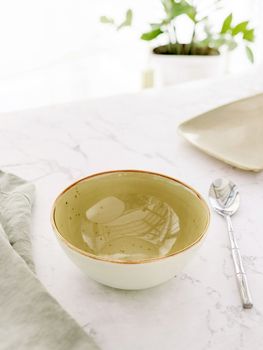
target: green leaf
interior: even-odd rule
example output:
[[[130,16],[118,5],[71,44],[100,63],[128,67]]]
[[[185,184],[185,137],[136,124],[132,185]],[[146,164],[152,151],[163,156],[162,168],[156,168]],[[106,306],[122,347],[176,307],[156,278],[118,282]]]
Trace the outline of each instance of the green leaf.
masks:
[[[158,36],[164,32],[159,28],[153,30],[142,34],[141,37],[142,40],[145,40],[149,41],[154,39]]]
[[[199,47],[205,47],[209,46],[210,42],[211,43],[209,39],[207,38],[200,41],[194,43]]]
[[[197,22],[199,21],[196,21],[196,19],[197,11],[195,7],[191,6],[186,10],[187,17],[188,16],[192,21]]]
[[[166,13],[168,17],[170,17],[174,3],[174,0],[162,0],[162,4]]]
[[[133,24],[132,23],[133,17],[133,13],[131,9],[128,9],[126,13],[126,23],[129,25]]]
[[[131,9],[128,9],[126,13],[125,19],[117,28],[117,30],[119,30],[124,27],[127,27],[132,25],[133,13]]]
[[[181,2],[175,3],[174,4],[172,10],[172,12],[173,18],[177,17],[183,14],[185,14],[190,18],[193,20],[195,20],[196,13],[196,9],[186,1],[184,0],[179,1]]]
[[[162,27],[162,22],[161,24],[159,23],[150,23],[151,28],[152,30],[159,29],[160,29],[161,25]]]
[[[180,3],[174,3],[172,7],[170,12],[170,16],[168,16],[172,19],[178,17],[180,15],[184,14],[186,9],[185,10],[185,6],[180,2]]]
[[[217,48],[215,49],[220,49],[220,47],[224,46],[226,44],[226,40],[223,36],[221,37],[220,37],[216,39],[212,39],[210,40],[212,45],[212,47]]]
[[[221,30],[221,34],[225,34],[230,28],[231,30],[232,17],[232,13],[226,17],[223,23]]]
[[[101,16],[100,18],[100,22],[106,24],[113,24],[115,23],[113,18],[112,18],[105,16]]]
[[[247,21],[243,21],[245,22],[242,22],[236,25],[232,30],[232,35],[234,36],[241,32],[244,33],[246,30],[247,32],[247,26],[249,22]]]
[[[190,4],[185,0],[181,0],[176,2],[175,0],[162,0],[162,3],[167,16],[167,18],[166,22],[168,22],[168,23],[175,18],[183,14],[186,14],[191,20],[195,21],[196,16],[197,12],[195,7]]]
[[[250,29],[250,30],[245,31],[243,35],[243,39],[248,41],[253,42],[255,38],[254,35],[254,29]]]
[[[246,54],[248,58],[251,63],[254,63],[254,56],[253,52],[250,47],[246,46],[245,48],[246,50]]]
[[[236,42],[236,41],[229,39],[231,40],[226,41],[226,44],[229,50],[229,51],[233,51],[238,45]]]

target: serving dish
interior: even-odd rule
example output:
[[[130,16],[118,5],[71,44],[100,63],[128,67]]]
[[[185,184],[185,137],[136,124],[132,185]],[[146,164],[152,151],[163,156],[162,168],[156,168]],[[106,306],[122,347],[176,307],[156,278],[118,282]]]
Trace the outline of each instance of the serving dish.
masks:
[[[89,176],[76,182],[64,190],[56,199],[51,214],[51,220],[54,231],[62,248],[73,262],[84,272],[96,281],[109,286],[122,289],[142,289],[151,287],[167,281],[177,275],[194,254],[202,242],[208,227],[210,218],[208,206],[199,194],[194,189],[180,181],[164,175],[147,171],[135,170],[118,170],[100,173]]]
[[[259,94],[248,98],[242,99],[215,109],[186,121],[179,125],[178,130],[190,143],[206,153],[233,166],[244,170],[259,171],[263,169],[263,94]]]

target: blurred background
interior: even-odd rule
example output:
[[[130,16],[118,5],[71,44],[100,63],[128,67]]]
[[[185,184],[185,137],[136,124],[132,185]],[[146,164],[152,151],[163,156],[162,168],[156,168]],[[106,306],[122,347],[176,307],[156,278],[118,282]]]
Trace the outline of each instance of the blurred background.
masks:
[[[153,69],[149,53],[154,43],[140,40],[141,34],[149,29],[149,23],[160,20],[163,10],[160,0],[53,0],[40,1],[36,0],[11,0],[1,1],[0,22],[0,45],[1,49],[0,62],[0,112],[8,111],[80,100],[82,99],[141,91],[144,86],[143,79],[145,72]],[[259,65],[263,59],[263,23],[262,19],[263,5],[263,0],[230,0],[223,2],[223,8],[211,17],[215,26],[220,26],[228,13],[233,12],[236,22],[248,20],[255,29],[255,41],[252,45],[255,58],[255,64]],[[241,48],[237,48],[230,57],[227,70],[229,74],[249,69],[253,66],[241,52]],[[113,17],[117,21],[121,21],[128,7],[133,9],[133,27],[126,27],[118,31],[112,26],[100,23],[100,16],[104,15]],[[182,31],[179,35],[187,38],[191,30],[186,19],[182,18]],[[157,77],[151,85],[160,86]]]

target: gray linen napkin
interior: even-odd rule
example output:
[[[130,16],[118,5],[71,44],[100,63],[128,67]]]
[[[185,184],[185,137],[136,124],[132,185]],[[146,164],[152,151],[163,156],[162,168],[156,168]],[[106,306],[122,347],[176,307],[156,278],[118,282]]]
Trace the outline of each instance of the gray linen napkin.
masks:
[[[98,348],[90,338],[62,308],[57,302],[46,290],[34,274],[29,233],[31,210],[34,194],[34,186],[13,175],[0,172],[0,350],[29,350],[33,349],[64,350],[97,350]]]

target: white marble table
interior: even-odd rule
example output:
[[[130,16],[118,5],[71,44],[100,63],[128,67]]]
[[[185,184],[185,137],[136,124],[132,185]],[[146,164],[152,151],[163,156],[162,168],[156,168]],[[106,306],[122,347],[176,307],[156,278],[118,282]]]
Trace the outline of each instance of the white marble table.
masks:
[[[263,174],[246,172],[235,169],[200,152],[177,135],[176,129],[179,122],[223,103],[263,91],[263,74],[253,70],[242,78],[220,79],[216,82],[196,82],[160,91],[151,91],[136,95],[115,97],[0,115],[0,167],[36,183],[36,201],[33,214],[32,241],[38,276],[49,291],[97,342],[103,350],[161,350],[249,349],[258,350],[263,348],[263,240],[262,217],[263,193]],[[254,309],[244,311],[241,307],[232,264],[225,225],[221,218],[213,215],[209,234],[198,255],[178,277],[159,287],[142,291],[119,291],[100,285],[84,276],[68,259],[61,250],[52,232],[49,221],[50,209],[56,194],[74,180],[92,173],[109,169],[123,169],[128,168],[147,169],[167,174],[183,180],[196,188],[205,196],[210,183],[215,177],[222,176],[229,177],[239,185],[242,196],[241,212],[235,216],[234,223],[254,298]]]

